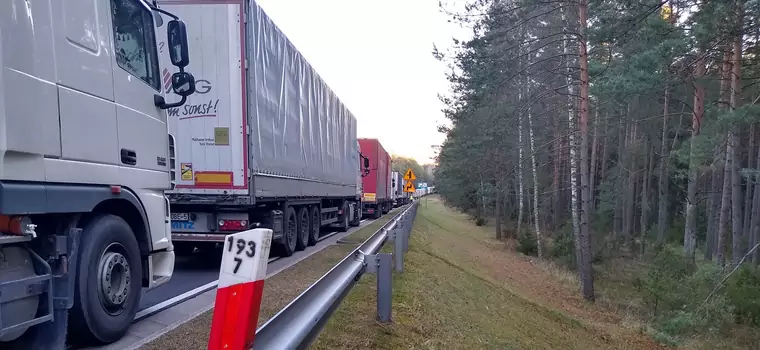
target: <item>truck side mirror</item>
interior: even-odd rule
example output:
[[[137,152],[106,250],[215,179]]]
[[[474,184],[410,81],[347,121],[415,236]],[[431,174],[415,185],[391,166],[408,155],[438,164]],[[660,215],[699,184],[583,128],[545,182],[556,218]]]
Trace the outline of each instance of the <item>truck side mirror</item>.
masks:
[[[195,85],[195,78],[191,73],[187,72],[179,72],[172,74],[172,88],[174,93],[182,97],[186,97],[193,94],[196,88]]]
[[[189,64],[189,50],[186,27],[183,21],[175,19],[168,22],[167,29],[167,33],[169,52],[172,65],[179,67],[181,71],[185,67]]]
[[[364,168],[369,168],[370,164],[369,160],[368,158],[364,158],[363,160],[364,164]]]

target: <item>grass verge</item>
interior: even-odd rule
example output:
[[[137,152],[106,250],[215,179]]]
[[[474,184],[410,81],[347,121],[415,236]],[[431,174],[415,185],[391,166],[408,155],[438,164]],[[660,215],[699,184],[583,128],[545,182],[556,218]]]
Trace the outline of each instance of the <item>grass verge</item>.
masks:
[[[314,254],[293,266],[268,279],[265,283],[263,299],[258,323],[259,327],[290,302],[353,250],[362,242],[357,239],[361,237],[369,237],[396,214],[395,212],[387,215],[358,230],[350,235],[349,243],[330,246]],[[207,345],[213,313],[213,309],[169,332],[165,335],[145,345],[140,349],[171,350],[205,349]]]
[[[621,319],[615,315],[583,301],[575,288],[568,288],[562,280],[557,278],[531,259],[513,252],[501,242],[491,239],[491,230],[471,224],[464,215],[451,211],[433,197],[421,206],[414,224],[409,252],[405,259],[405,273],[394,274],[392,323],[383,326],[375,321],[376,286],[374,276],[366,275],[348,296],[312,347],[316,349],[646,349],[661,348],[643,333],[621,326]]]

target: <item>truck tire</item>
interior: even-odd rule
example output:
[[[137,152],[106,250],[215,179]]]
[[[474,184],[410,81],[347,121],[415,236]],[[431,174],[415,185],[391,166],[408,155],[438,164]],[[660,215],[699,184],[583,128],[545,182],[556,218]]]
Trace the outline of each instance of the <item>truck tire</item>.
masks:
[[[140,253],[135,235],[125,220],[115,215],[97,215],[85,226],[81,240],[80,253],[76,276],[74,305],[70,313],[70,325],[74,335],[71,339],[102,343],[111,343],[121,338],[132,323],[139,306],[141,297],[142,263]]]
[[[310,221],[309,219],[310,228],[308,240],[308,245],[312,246],[316,244],[319,238],[321,227],[321,215],[320,211],[319,206],[312,206],[310,209]]]
[[[309,213],[307,207],[303,206],[298,211],[298,236],[296,248],[297,251],[302,251],[308,246],[310,230],[309,219]]]
[[[383,215],[382,211],[382,207],[379,203],[375,206],[375,210],[373,214],[373,218],[376,219],[380,219],[382,216]]]
[[[354,208],[354,219],[350,222],[350,226],[355,227],[360,226],[361,222],[361,216],[362,212],[361,207],[361,203],[357,202],[356,201]]]
[[[284,226],[285,230],[283,237],[282,245],[283,255],[286,257],[292,256],[292,255],[296,249],[298,232],[298,227],[296,213],[294,207],[287,207],[284,217]]]
[[[346,232],[349,228],[350,227],[349,222],[349,209],[348,202],[344,202],[342,207],[343,217],[339,224],[338,229],[339,232]]]

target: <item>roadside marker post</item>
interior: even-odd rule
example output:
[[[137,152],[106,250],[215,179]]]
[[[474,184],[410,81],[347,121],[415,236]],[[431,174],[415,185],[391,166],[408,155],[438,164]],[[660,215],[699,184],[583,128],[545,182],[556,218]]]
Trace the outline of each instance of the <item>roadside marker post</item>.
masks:
[[[252,348],[256,331],[262,296],[273,232],[269,229],[258,228],[225,236],[220,273],[208,346],[208,350],[240,350]]]

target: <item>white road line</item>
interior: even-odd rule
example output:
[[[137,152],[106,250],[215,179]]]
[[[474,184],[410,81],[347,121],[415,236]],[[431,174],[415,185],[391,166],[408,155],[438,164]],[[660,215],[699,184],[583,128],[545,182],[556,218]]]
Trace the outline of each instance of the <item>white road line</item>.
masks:
[[[135,317],[135,321],[138,321],[143,318],[150,315],[172,306],[177,303],[181,302],[185,299],[189,299],[216,287],[218,283],[218,280],[215,280],[204,285],[169,299],[150,307],[138,312]]]
[[[179,305],[185,301],[184,299],[190,299],[210,290],[217,286],[219,280],[215,280],[203,286],[196,288],[181,295],[170,299],[137,313],[134,323],[133,324],[137,323],[147,315],[155,314]],[[132,350],[136,349],[156,339],[213,308],[214,304],[212,303],[194,313],[188,317],[172,324],[160,331],[143,338],[139,341],[130,345],[125,349]],[[299,263],[299,262],[324,249],[330,245],[323,245],[306,256],[267,274],[267,278],[269,278]],[[360,220],[360,226],[356,228],[351,232],[348,232],[347,236],[357,231],[365,226],[365,222],[375,220],[369,219]],[[274,257],[269,259],[268,264],[280,259],[283,257]],[[391,213],[397,210],[395,208]]]
[[[218,283],[218,279],[169,299],[138,312],[133,323],[138,321],[145,317],[153,314],[180,303],[186,299],[189,299],[203,293],[216,287]],[[273,275],[281,271],[294,265],[315,253],[320,251],[323,249],[320,249],[298,260],[284,268],[277,271]],[[331,237],[339,233],[337,230],[319,238],[319,242]],[[284,257],[273,257],[268,260],[269,264]],[[364,219],[360,221],[360,225],[368,221],[374,221],[371,219]],[[359,226],[354,232],[363,227]]]
[[[201,286],[152,306],[142,310],[137,313],[133,322],[134,323],[145,317],[153,314],[180,303],[185,300],[192,298],[216,287],[218,283],[218,279]],[[269,264],[281,258],[282,257],[273,257],[268,260]]]

